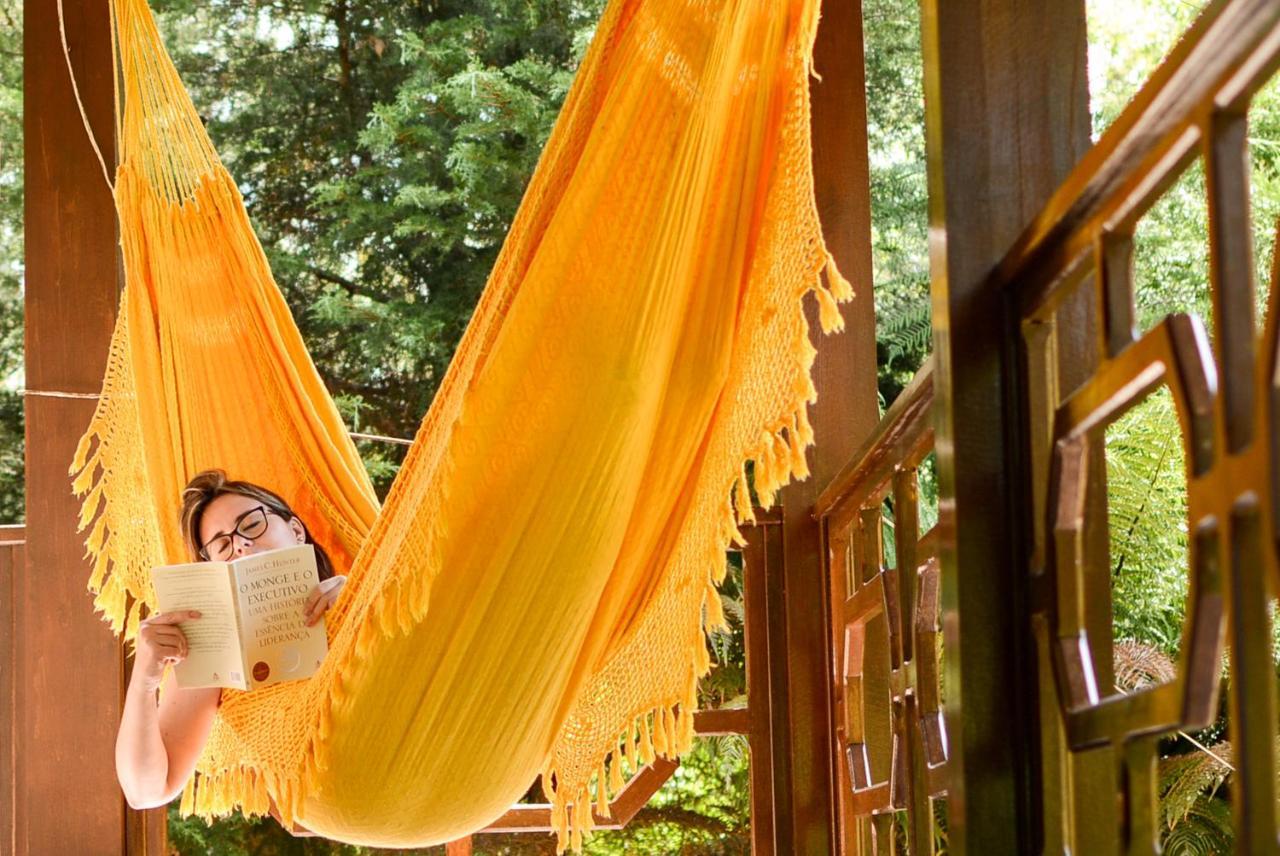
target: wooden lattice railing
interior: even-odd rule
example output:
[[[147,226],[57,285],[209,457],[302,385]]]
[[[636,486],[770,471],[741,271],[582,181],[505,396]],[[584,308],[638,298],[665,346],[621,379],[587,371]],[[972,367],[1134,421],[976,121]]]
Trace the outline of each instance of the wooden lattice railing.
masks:
[[[1044,851],[1061,853],[1085,836],[1084,825],[1103,825],[1133,853],[1157,853],[1160,831],[1156,801],[1156,744],[1163,735],[1208,726],[1217,715],[1224,645],[1230,650],[1229,731],[1236,767],[1230,788],[1240,853],[1276,852],[1275,673],[1268,609],[1277,579],[1277,493],[1280,489],[1280,283],[1273,277],[1264,327],[1256,328],[1246,113],[1254,93],[1270,78],[1280,59],[1280,3],[1257,0],[1213,2],[1118,119],[1065,181],[999,267],[993,284],[1006,294],[1017,335],[1027,483],[1033,500],[1030,569],[1042,681],[1056,683],[1056,693],[1041,694]],[[1106,543],[1089,524],[1105,518],[1104,434],[1106,427],[1163,385],[1172,395],[1183,434],[1189,511],[1186,615],[1176,678],[1126,695],[1113,688],[1109,621],[1110,569]],[[1203,160],[1207,186],[1209,279],[1213,315],[1209,333],[1193,315],[1172,314],[1144,333],[1135,328],[1134,228],[1151,206],[1198,158]],[[1119,818],[1073,810],[1074,779],[1086,775],[1084,750],[1109,746],[1116,760],[1110,784],[1122,807]],[[1059,350],[1065,323],[1059,310],[1082,294],[1091,295],[1097,312],[1092,360],[1083,372]]]
[[[823,524],[830,591],[838,788],[842,841],[845,852],[893,852],[895,813],[907,811],[906,837],[913,854],[932,847],[934,827],[931,799],[945,795],[947,739],[941,704],[939,571],[936,526],[922,536],[918,473],[933,449],[933,373],[931,360],[923,367],[885,415],[873,436],[819,498],[814,513]],[[892,520],[892,561],[883,532]]]

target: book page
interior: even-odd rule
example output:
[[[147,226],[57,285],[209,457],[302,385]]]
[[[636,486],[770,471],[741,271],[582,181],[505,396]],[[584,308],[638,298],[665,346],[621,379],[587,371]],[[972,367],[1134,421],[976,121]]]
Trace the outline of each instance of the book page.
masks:
[[[306,599],[319,582],[314,548],[309,543],[247,556],[231,563],[236,582],[245,665],[251,689],[286,681],[309,677],[318,669],[327,653],[327,643],[323,619],[310,627],[306,627],[303,610]]]
[[[236,617],[236,605],[228,568],[225,563],[205,562],[155,568],[152,572],[159,612],[198,610],[202,617],[178,623],[188,643],[188,656],[174,668],[178,686],[185,688],[220,686],[247,689]]]

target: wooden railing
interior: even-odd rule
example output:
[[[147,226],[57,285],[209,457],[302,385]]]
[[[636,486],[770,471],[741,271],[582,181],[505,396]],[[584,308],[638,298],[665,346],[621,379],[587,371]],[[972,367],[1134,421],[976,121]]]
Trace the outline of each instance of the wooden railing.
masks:
[[[1273,277],[1264,327],[1256,329],[1246,114],[1251,99],[1280,63],[1280,3],[1255,0],[1213,2],[1123,113],[1065,181],[999,266],[991,283],[1008,297],[1021,356],[1015,382],[1021,389],[1026,484],[1033,501],[1029,560],[1041,670],[1057,689],[1041,696],[1042,747],[1040,800],[1045,852],[1072,850],[1098,826],[1128,842],[1129,852],[1157,852],[1160,830],[1155,798],[1157,741],[1175,730],[1205,727],[1217,716],[1224,644],[1230,650],[1229,733],[1235,766],[1230,789],[1239,853],[1277,851],[1275,679],[1269,606],[1277,579],[1277,497],[1280,492],[1280,283]],[[1106,542],[1090,524],[1105,513],[1104,429],[1162,385],[1171,392],[1181,424],[1186,464],[1189,545],[1186,616],[1175,679],[1126,695],[1113,688],[1110,640],[1110,568]],[[1170,315],[1142,334],[1135,328],[1134,227],[1160,196],[1200,157],[1206,173],[1211,332],[1189,314]],[[1084,372],[1058,346],[1067,324],[1059,312],[1082,294],[1091,295],[1098,315],[1091,357]],[[1076,807],[1084,779],[1112,792],[1096,804],[1123,806],[1118,819]],[[1111,747],[1114,773],[1089,772],[1085,749]]]
[[[932,852],[934,824],[931,800],[945,794],[947,739],[941,704],[939,592],[936,527],[921,536],[918,471],[933,449],[933,367],[930,359],[890,408],[872,437],[818,499],[813,513],[823,524],[830,589],[837,792],[844,853],[894,853],[895,812],[907,811],[906,833],[911,853]],[[889,562],[883,532],[892,523],[893,562]]]
[[[23,560],[25,529],[22,525],[2,525],[0,529],[0,852],[16,852],[15,833],[14,755],[16,715],[14,672],[14,580]]]

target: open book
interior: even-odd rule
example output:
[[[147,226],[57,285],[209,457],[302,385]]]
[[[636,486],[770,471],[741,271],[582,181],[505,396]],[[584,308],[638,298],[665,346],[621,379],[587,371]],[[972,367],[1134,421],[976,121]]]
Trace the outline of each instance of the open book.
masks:
[[[229,562],[203,562],[153,568],[152,575],[159,611],[198,610],[202,617],[178,623],[188,642],[188,656],[174,668],[178,687],[225,687],[247,690],[311,676],[318,669],[328,650],[323,618],[311,627],[306,627],[303,611],[305,601],[318,582],[316,557],[313,545],[305,544],[245,556]]]

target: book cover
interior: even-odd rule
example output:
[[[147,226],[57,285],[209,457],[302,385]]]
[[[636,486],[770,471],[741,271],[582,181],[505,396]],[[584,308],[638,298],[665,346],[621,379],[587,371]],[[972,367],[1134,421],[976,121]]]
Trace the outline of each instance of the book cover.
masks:
[[[224,687],[248,690],[312,676],[328,653],[324,619],[307,628],[302,611],[307,597],[319,582],[314,547],[306,544],[248,555],[229,562],[200,562],[160,567],[152,570],[159,611],[198,610],[202,617],[178,623],[188,642],[188,656],[174,668],[178,687]]]

